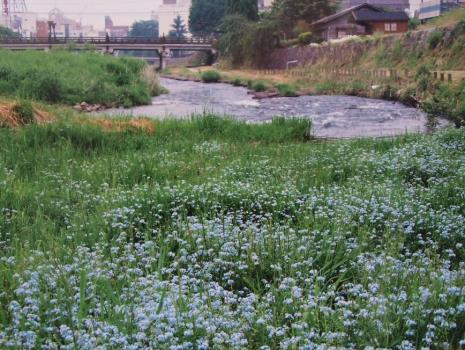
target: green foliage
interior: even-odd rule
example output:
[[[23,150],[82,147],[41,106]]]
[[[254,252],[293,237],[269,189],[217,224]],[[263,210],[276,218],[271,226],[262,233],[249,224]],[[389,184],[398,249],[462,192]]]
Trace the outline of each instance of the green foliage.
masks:
[[[152,20],[140,20],[142,21],[137,21],[133,23],[130,30],[128,34],[129,37],[147,37],[158,38],[159,36],[159,25],[158,21]]]
[[[263,92],[267,90],[268,89],[268,85],[263,81],[258,81],[253,84],[253,90],[257,92]]]
[[[313,39],[313,34],[310,32],[305,32],[300,34],[299,33],[298,40],[299,45],[303,46],[307,45],[311,43]]]
[[[206,83],[215,83],[220,81],[221,77],[220,73],[216,71],[212,70],[209,70],[202,73],[201,76],[202,81]]]
[[[245,17],[237,15],[232,15],[225,18],[222,23],[221,28],[222,35],[218,43],[219,49],[222,56],[229,58],[234,66],[244,64],[247,58],[247,52],[252,49],[249,46],[249,37],[251,28],[251,24]]]
[[[236,78],[234,79],[233,79],[231,83],[232,83],[232,85],[237,87],[242,86],[243,86],[243,83],[241,79],[237,78]]]
[[[268,56],[277,46],[279,42],[279,38],[277,34],[277,26],[276,22],[269,20],[264,20],[257,22],[248,21],[245,17],[234,15],[225,18],[221,27],[223,34],[220,39],[219,44],[219,48],[222,56],[229,58],[234,66],[238,66],[243,64],[247,64],[258,67],[262,66],[266,61]]]
[[[237,15],[242,16],[252,21],[256,21],[258,18],[258,1],[254,0],[226,0],[226,7],[225,9],[226,15]]]
[[[31,102],[27,100],[21,100],[14,105],[13,110],[21,120],[24,125],[32,124],[35,121],[34,110],[33,106]]]
[[[170,31],[168,36],[172,38],[179,39],[183,39],[188,32],[188,31],[183,19],[180,15],[177,15],[173,21],[171,28],[173,29]]]
[[[444,35],[442,31],[440,30],[434,30],[429,36],[427,40],[428,45],[429,49],[434,49],[438,47],[442,40]]]
[[[457,127],[465,127],[465,79],[458,85],[444,84],[439,86],[431,96],[423,103],[422,107],[426,112],[432,116],[448,118],[454,122]]]
[[[280,84],[276,86],[281,96],[288,97],[293,97],[297,96],[297,93],[295,89],[291,86],[287,84]]]
[[[317,20],[329,15],[335,12],[337,8],[337,2],[325,0],[275,0],[273,3],[272,14],[273,18],[279,23],[280,30],[291,36],[294,35],[293,28],[298,24],[299,20],[310,24]]]
[[[416,30],[417,28],[421,23],[421,21],[419,19],[415,18],[411,18],[409,21],[408,26],[409,30]]]
[[[316,84],[315,86],[315,90],[317,94],[339,94],[343,92],[345,88],[345,85],[331,80],[324,81],[326,82]]]
[[[0,93],[8,96],[39,100],[54,103],[72,104],[84,102],[111,106],[145,104],[150,103],[150,92],[151,88],[143,75],[146,63],[138,60],[109,57],[87,52],[77,54],[64,51],[55,51],[47,53],[39,52],[20,52],[0,51]]]
[[[423,93],[429,90],[429,88],[432,82],[431,79],[431,74],[428,66],[424,65],[422,65],[417,69],[416,73],[415,78],[417,82],[417,88],[419,92]]]
[[[392,62],[390,51],[386,49],[385,45],[381,44],[380,44],[376,50],[374,58],[375,58],[375,62],[377,66],[384,67],[391,67],[393,63]]]
[[[397,39],[394,43],[394,45],[392,51],[392,59],[397,62],[401,61],[406,53],[401,39]]]
[[[193,0],[190,10],[189,19],[189,29],[192,34],[199,36],[207,36],[218,32],[221,22],[225,16],[226,6],[226,0]]]
[[[17,38],[21,36],[18,33],[14,32],[10,29],[2,26],[0,26],[0,39],[6,39]]]

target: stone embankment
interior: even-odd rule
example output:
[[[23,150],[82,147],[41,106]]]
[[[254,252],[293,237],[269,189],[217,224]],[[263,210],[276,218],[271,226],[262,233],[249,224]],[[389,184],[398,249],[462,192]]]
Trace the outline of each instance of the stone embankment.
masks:
[[[377,48],[382,45],[387,49],[393,48],[397,40],[402,40],[402,46],[405,50],[417,48],[427,48],[429,36],[433,30],[411,32],[404,35],[392,35],[379,38],[366,39],[362,38],[356,38],[346,42],[331,44],[312,45],[303,47],[295,47],[276,49],[270,56],[266,66],[267,69],[285,69],[289,68],[289,64],[301,66],[304,65],[311,65],[324,62],[328,67],[347,65],[352,65],[363,57],[369,51]],[[445,29],[445,37],[450,36],[451,30]]]

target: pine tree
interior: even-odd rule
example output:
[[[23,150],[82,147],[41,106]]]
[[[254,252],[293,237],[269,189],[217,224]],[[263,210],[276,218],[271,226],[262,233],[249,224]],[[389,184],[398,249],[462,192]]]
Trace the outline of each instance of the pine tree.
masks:
[[[185,23],[184,25],[184,21],[180,15],[178,15],[174,20],[172,25],[172,29],[169,33],[169,37],[174,38],[181,39],[185,37],[186,36],[184,35],[188,33]]]

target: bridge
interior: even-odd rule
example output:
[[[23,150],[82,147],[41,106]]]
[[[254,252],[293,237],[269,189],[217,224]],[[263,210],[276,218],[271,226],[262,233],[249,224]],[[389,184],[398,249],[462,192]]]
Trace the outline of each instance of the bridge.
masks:
[[[75,37],[61,38],[45,37],[40,38],[5,38],[0,39],[0,48],[18,51],[23,50],[38,50],[49,51],[55,48],[70,48],[74,50],[98,50],[105,54],[117,55],[121,51],[156,51],[160,62],[160,69],[166,68],[166,58],[169,57],[172,51],[201,51],[208,52],[215,55],[216,51],[214,45],[216,41],[210,38],[197,37],[185,38],[180,39],[163,37],[159,38],[135,37]]]

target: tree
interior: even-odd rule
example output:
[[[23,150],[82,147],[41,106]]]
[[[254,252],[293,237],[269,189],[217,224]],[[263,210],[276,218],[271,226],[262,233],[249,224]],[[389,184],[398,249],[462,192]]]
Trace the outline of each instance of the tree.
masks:
[[[143,21],[138,21],[134,22],[128,34],[129,37],[155,37],[155,38],[159,37],[159,25],[157,21],[151,20],[141,20]]]
[[[189,29],[192,34],[202,36],[210,35],[218,32],[221,23],[225,15],[226,5],[226,0],[193,0],[189,17]]]
[[[174,20],[172,25],[172,29],[169,33],[169,37],[174,38],[180,39],[184,38],[188,31],[185,24],[184,25],[184,21],[180,15],[178,15]]]
[[[258,20],[258,0],[226,0],[226,14],[229,15],[235,15],[233,14],[241,15],[248,19],[253,21]]]
[[[21,37],[20,36],[18,33],[14,32],[8,28],[1,26],[0,27],[0,39],[4,39],[15,38]]]
[[[301,21],[303,21],[309,24],[315,21],[331,14],[335,12],[337,8],[337,1],[323,0],[275,0],[273,4],[272,13],[273,17],[277,20],[282,30],[289,34],[292,34],[296,25]]]

